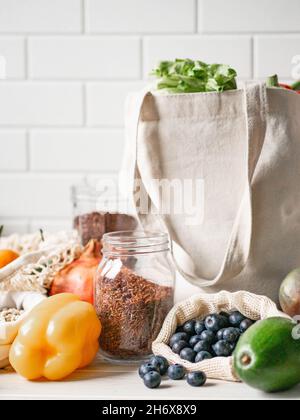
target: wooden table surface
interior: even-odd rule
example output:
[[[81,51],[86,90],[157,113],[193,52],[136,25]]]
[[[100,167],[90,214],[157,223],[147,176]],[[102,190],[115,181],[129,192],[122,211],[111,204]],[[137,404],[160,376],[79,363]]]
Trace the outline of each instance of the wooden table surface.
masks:
[[[90,367],[77,371],[65,380],[58,382],[49,382],[45,381],[29,382],[15,373],[12,369],[6,370],[0,370],[0,400],[7,399],[97,399],[101,400],[116,399],[130,400],[139,399],[167,399],[172,400],[207,399],[300,399],[300,386],[288,392],[277,394],[265,394],[240,383],[233,383],[211,380],[202,388],[194,388],[190,386],[183,380],[179,381],[163,380],[160,388],[153,390],[146,388],[137,374],[137,367],[110,365],[104,362],[98,357]],[[176,294],[176,302],[200,291],[197,288],[189,284],[179,277],[177,281]]]
[[[31,382],[24,379],[11,370],[0,370],[0,400],[7,399],[94,399],[102,400],[119,399],[125,400],[144,399],[159,399],[180,400],[195,399],[199,400],[210,399],[300,399],[300,386],[288,392],[276,394],[266,394],[255,390],[243,384],[209,380],[203,388],[194,388],[188,385],[185,380],[177,381],[163,380],[160,388],[153,390],[146,388],[143,384],[137,373],[136,367],[109,365],[97,358],[93,365],[88,368],[77,371],[65,380],[58,382],[49,382],[44,380],[36,382]]]

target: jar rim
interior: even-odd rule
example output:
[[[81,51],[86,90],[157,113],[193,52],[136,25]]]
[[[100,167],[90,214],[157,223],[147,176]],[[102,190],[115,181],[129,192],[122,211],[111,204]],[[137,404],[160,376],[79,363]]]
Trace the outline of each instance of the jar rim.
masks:
[[[167,251],[169,250],[169,239],[168,234],[160,231],[148,231],[136,230],[134,231],[121,231],[106,233],[103,236],[103,242],[104,252],[106,249],[109,253],[112,251],[111,248],[114,248],[114,253],[122,250],[130,250],[133,252],[144,252]]]
[[[82,185],[72,185],[71,188],[71,198],[74,205],[79,201],[91,202],[95,203],[99,202],[100,203],[104,202],[111,203],[119,202],[120,203],[126,203],[129,199],[116,191],[109,191],[104,188],[101,190],[99,190],[90,186]]]

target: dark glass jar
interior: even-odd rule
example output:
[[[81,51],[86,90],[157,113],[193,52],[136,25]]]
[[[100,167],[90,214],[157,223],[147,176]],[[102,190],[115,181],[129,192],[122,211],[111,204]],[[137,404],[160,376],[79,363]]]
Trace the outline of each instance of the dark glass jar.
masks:
[[[73,227],[78,231],[81,241],[84,246],[92,239],[101,241],[104,234],[108,232],[112,232],[124,230],[131,230],[135,229],[137,225],[137,221],[133,214],[129,209],[129,202],[118,194],[114,188],[109,188],[89,182],[86,182],[80,185],[72,187],[73,218]]]

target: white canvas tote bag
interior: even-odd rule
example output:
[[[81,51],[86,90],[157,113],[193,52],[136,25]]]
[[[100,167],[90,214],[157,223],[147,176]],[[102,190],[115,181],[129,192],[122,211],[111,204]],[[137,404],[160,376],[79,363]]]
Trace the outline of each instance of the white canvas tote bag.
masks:
[[[138,188],[154,209],[167,208],[169,196],[160,196],[160,187],[155,188],[153,180],[189,180],[200,180],[202,198],[199,209],[199,222],[190,223],[190,215],[186,212],[157,215],[144,212],[137,206],[139,218],[143,226],[149,229],[164,229],[168,231],[173,245],[173,255],[178,269],[187,280],[209,292],[245,290],[265,295],[277,301],[280,282],[289,271],[300,265],[300,95],[283,89],[269,88],[259,82],[247,82],[242,89],[220,93],[164,94],[141,92],[131,95],[127,100],[126,123],[127,142],[121,181],[136,199]]]

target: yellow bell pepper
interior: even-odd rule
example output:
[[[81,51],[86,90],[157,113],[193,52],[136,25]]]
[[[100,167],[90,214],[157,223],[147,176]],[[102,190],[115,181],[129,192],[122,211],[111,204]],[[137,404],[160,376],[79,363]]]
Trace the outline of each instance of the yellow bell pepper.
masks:
[[[85,366],[92,362],[99,348],[98,339],[101,332],[101,324],[92,305],[81,301],[75,294],[63,293],[51,297],[38,304],[30,313],[23,323],[10,350],[9,359],[12,366],[19,374],[30,380],[44,377],[50,380],[58,380],[67,376],[77,369]]]

